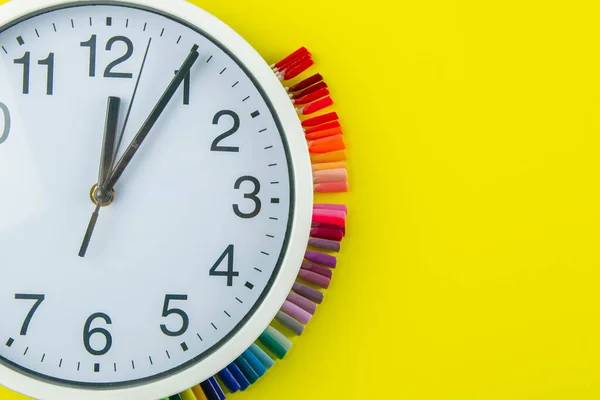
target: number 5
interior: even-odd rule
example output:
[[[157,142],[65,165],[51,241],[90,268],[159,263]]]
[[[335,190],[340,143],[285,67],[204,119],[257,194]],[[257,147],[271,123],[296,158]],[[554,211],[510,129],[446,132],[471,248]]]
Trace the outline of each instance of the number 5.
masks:
[[[180,316],[182,320],[182,327],[176,331],[172,331],[167,328],[165,324],[160,325],[161,330],[165,335],[174,337],[183,335],[187,331],[189,324],[189,317],[183,310],[176,308],[169,309],[169,304],[171,300],[185,300],[189,299],[187,295],[174,295],[166,294],[165,299],[162,316],[167,317],[172,314],[175,314]]]

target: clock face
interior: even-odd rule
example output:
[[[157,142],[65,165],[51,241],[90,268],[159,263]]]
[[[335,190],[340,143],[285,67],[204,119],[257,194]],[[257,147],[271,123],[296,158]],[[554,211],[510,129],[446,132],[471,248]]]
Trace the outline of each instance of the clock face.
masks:
[[[294,176],[289,148],[275,109],[256,79],[230,50],[202,31],[169,15],[134,5],[78,2],[36,12],[0,28],[0,253],[0,318],[0,363],[33,378],[80,388],[121,388],[156,381],[202,362],[236,334],[260,307],[281,270],[294,220]],[[196,51],[199,56],[114,187],[114,201],[101,209],[85,258],[78,255],[94,206],[89,194],[97,182],[109,96],[120,98],[117,135],[123,135],[117,160],[124,153],[187,58]]]

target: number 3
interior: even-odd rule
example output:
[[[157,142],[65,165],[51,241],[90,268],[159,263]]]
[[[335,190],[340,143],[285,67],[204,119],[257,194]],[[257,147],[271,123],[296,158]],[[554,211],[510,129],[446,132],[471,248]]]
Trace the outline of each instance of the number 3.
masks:
[[[257,196],[260,192],[261,186],[259,181],[257,178],[250,176],[243,176],[236,181],[234,188],[237,190],[239,190],[244,182],[251,182],[254,186],[254,190],[250,193],[244,194],[244,198],[248,199],[253,201],[255,206],[253,211],[249,213],[245,213],[241,211],[238,204],[234,204],[233,207],[234,213],[239,217],[245,219],[250,219],[256,217],[260,213],[262,206],[261,199]]]

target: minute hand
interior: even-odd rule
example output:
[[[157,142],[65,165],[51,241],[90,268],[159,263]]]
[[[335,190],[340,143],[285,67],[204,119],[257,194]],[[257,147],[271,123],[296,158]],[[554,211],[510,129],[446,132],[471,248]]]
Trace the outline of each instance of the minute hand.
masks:
[[[179,71],[171,82],[154,108],[126,150],[121,158],[115,166],[109,178],[105,184],[105,189],[109,190],[113,189],[115,185],[147,136],[164,111],[177,90],[199,57],[198,46],[194,45]]]

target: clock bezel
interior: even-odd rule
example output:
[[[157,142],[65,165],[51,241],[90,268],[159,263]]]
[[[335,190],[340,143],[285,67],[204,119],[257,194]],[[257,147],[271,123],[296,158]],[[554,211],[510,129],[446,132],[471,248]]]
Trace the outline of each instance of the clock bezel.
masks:
[[[82,395],[89,400],[104,399],[161,398],[184,390],[210,377],[230,363],[251,345],[273,319],[287,296],[300,268],[309,235],[312,209],[312,178],[306,142],[294,108],[281,84],[264,60],[243,38],[224,23],[200,8],[184,0],[127,0],[123,1],[99,0],[15,0],[2,6],[2,15],[0,19],[0,32],[25,20],[44,13],[66,8],[93,4],[131,7],[157,13],[185,25],[210,39],[238,63],[259,90],[272,113],[282,136],[290,167],[291,199],[287,237],[274,274],[258,301],[235,329],[227,335],[200,360],[200,356],[177,368],[151,377],[124,383],[117,389],[101,384],[73,384],[32,372],[24,374],[22,366],[17,370],[0,363],[0,384],[27,395],[45,399],[79,399]]]

